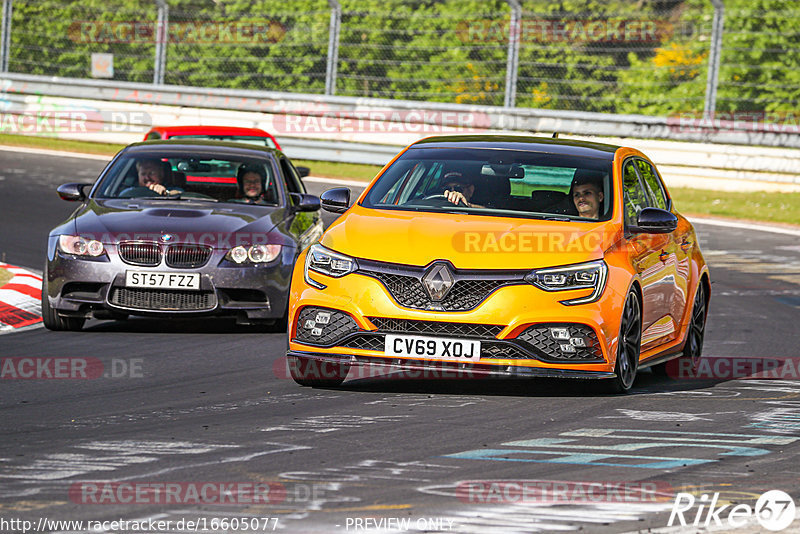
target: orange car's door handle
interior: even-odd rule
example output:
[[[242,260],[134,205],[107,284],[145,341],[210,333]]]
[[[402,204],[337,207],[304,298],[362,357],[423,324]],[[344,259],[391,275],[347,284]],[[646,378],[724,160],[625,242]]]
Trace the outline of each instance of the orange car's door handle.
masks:
[[[661,254],[659,256],[659,260],[662,262],[667,262],[665,261],[669,258],[669,254],[665,251],[662,250]]]
[[[691,241],[683,240],[681,244],[680,245],[681,249],[685,252],[686,251],[691,247],[693,243]]]

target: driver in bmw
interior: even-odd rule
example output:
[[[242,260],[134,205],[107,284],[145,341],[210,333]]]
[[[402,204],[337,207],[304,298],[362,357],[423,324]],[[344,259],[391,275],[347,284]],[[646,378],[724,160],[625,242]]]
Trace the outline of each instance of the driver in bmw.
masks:
[[[164,183],[164,167],[161,161],[157,159],[143,159],[136,162],[136,166],[138,178],[138,183],[139,187],[145,187],[159,195],[179,194],[183,191],[179,189],[169,190]]]
[[[483,208],[483,206],[470,202],[475,190],[475,184],[473,180],[465,176],[460,171],[452,171],[445,174],[443,177],[444,190],[443,195],[448,201],[456,205],[463,205],[469,207]]]

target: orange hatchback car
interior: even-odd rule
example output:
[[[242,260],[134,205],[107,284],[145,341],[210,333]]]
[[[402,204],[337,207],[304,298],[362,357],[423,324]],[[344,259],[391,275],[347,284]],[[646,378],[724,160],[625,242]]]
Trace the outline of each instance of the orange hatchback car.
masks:
[[[567,377],[581,379],[604,379],[612,392],[629,391],[640,368],[654,366],[663,371],[668,359],[683,358],[682,365],[696,367],[701,356],[710,292],[709,274],[692,225],[676,211],[653,162],[634,148],[548,138],[488,136],[433,136],[410,145],[389,163],[351,207],[348,188],[331,189],[321,196],[322,208],[341,214],[319,241],[298,257],[290,290],[288,367],[295,382],[310,386],[336,386],[343,382],[352,366],[385,366],[391,369],[457,372],[461,376]]]

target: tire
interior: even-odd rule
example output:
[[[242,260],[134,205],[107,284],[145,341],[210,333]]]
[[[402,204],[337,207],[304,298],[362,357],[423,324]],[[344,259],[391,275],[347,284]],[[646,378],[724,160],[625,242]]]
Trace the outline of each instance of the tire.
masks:
[[[692,374],[698,369],[702,355],[703,344],[708,302],[706,286],[701,281],[696,292],[686,336],[686,340],[682,354],[676,359],[653,366],[653,372],[661,376],[678,375],[669,372],[668,368],[673,371],[677,369],[689,369]]]
[[[626,297],[621,319],[616,362],[615,367],[615,378],[608,380],[607,389],[609,393],[626,393],[630,391],[635,381],[636,377],[641,346],[641,337],[642,329],[640,304],[637,293],[631,290]]]
[[[290,374],[295,382],[301,386],[314,387],[335,387],[341,385],[344,381],[349,371],[350,365],[346,363],[335,363],[315,360],[303,357],[289,355],[288,360]]]
[[[48,295],[47,280],[47,271],[46,268],[43,276],[42,297],[41,302],[43,323],[46,328],[53,331],[80,331],[83,327],[85,322],[85,318],[77,317],[64,317],[59,315],[57,311],[50,306]]]

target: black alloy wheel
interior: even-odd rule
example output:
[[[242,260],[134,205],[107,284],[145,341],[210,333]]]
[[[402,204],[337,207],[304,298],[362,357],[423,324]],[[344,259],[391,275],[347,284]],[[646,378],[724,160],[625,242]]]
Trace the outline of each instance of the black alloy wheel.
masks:
[[[641,314],[639,300],[636,292],[632,290],[628,293],[622,313],[615,370],[616,377],[609,380],[609,391],[613,393],[627,393],[632,387],[636,377],[641,345]]]
[[[698,369],[702,353],[707,310],[707,299],[705,287],[701,281],[698,287],[693,305],[691,319],[688,329],[686,342],[681,359],[691,362],[691,368],[694,372]]]

